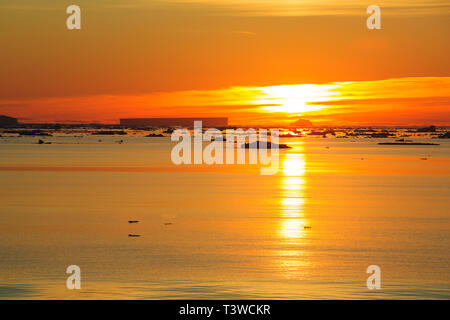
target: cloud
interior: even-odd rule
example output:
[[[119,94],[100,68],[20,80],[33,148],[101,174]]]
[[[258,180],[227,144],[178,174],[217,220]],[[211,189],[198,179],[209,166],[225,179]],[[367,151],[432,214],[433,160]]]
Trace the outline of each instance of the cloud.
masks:
[[[12,107],[10,108],[21,107],[25,107],[29,104],[25,103],[0,103],[0,111],[2,107],[3,108],[8,108]]]
[[[119,118],[130,117],[160,117],[221,116],[229,117],[232,124],[290,123],[301,117],[312,121],[316,124],[348,124],[359,125],[368,124],[372,125],[389,123],[398,125],[423,124],[433,122],[450,125],[449,107],[450,103],[450,77],[411,77],[371,81],[359,81],[337,82],[325,84],[294,84],[260,87],[233,87],[210,90],[191,90],[153,93],[137,95],[98,95],[74,97],[32,99],[0,101],[0,113],[20,117],[30,117],[42,122],[60,122],[65,120],[89,122],[98,119],[104,122],[117,122]],[[27,108],[16,108],[20,105],[27,105]]]
[[[236,0],[164,0],[164,2],[174,4],[204,5],[214,8],[219,12],[220,11],[235,15],[250,16],[309,16],[332,15],[358,15],[365,14],[365,10],[368,5],[362,5],[360,1],[352,0],[305,0],[301,1],[297,0],[248,0],[244,1]],[[422,0],[412,0],[406,1],[398,0],[394,0],[380,5],[384,14],[393,14],[397,15],[402,14],[412,15],[435,14],[450,14],[450,6],[446,0],[436,0],[432,1]],[[145,5],[145,1],[140,1],[141,5]]]
[[[185,10],[193,10],[208,15],[229,15],[252,16],[310,16],[333,15],[358,15],[365,14],[365,8],[370,4],[362,5],[360,1],[352,0],[249,0],[242,1],[238,0],[98,0],[94,1],[78,0],[77,5],[87,8],[99,10],[110,9],[126,10],[131,9]],[[439,14],[450,14],[450,4],[444,0],[412,0],[406,1],[395,0],[381,4],[383,14],[404,14],[408,15]],[[37,11],[59,10],[63,4],[53,0],[42,0],[37,5],[35,0],[2,0],[2,9]]]
[[[417,105],[417,104],[429,106],[450,106],[450,96],[443,97],[419,97],[411,98],[413,97],[391,98],[385,98],[363,99],[346,99],[331,101],[321,101],[309,102],[308,105],[316,105],[339,106],[369,105],[397,104],[400,104]]]

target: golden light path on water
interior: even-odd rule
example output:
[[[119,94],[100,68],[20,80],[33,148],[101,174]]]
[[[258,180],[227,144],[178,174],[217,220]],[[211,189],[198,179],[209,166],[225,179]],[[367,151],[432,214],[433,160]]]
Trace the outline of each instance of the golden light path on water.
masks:
[[[298,152],[292,153],[287,152],[281,160],[281,173],[280,188],[281,192],[280,205],[280,215],[279,236],[286,245],[286,249],[280,251],[279,253],[282,258],[280,262],[280,267],[283,274],[288,278],[301,278],[304,273],[301,269],[306,266],[311,262],[306,260],[302,248],[303,239],[308,231],[304,230],[309,224],[304,218],[305,191],[306,181],[305,177],[306,167],[305,155],[302,152],[303,147]]]

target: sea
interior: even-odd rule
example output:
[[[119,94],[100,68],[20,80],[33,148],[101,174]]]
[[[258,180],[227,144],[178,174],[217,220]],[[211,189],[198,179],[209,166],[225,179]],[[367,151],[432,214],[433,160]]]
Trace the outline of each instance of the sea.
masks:
[[[87,130],[69,130],[46,137],[4,135],[0,139],[0,299],[450,299],[450,140],[417,135],[413,140],[439,145],[378,145],[394,138],[315,136],[280,138],[280,142],[291,147],[279,151],[279,171],[271,175],[261,175],[261,164],[174,164],[170,155],[176,143],[169,137],[146,137],[147,132],[128,130],[125,135],[93,135]],[[67,267],[79,266],[81,289],[69,289]],[[368,286],[374,265],[379,271],[379,289]]]

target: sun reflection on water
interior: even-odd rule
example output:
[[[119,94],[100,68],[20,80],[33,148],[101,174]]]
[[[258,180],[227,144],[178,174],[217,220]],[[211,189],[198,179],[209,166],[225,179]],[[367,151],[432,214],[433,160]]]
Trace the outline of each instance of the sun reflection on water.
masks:
[[[304,229],[308,224],[304,217],[305,193],[306,177],[305,179],[306,165],[305,157],[301,150],[295,150],[295,153],[286,153],[281,160],[281,174],[280,187],[281,191],[280,204],[280,211],[279,234],[283,244],[286,248],[278,252],[280,258],[279,265],[284,276],[291,278],[298,278],[304,276],[304,267],[311,263],[303,257],[305,254],[303,245],[308,231]]]
[[[281,161],[282,170],[281,185],[281,200],[280,198],[281,215],[284,227],[281,228],[283,234],[288,238],[301,237],[301,232],[295,234],[299,236],[293,236],[292,230],[296,227],[297,230],[301,230],[304,223],[303,217],[304,213],[305,195],[304,197],[306,164],[303,153],[287,153]]]

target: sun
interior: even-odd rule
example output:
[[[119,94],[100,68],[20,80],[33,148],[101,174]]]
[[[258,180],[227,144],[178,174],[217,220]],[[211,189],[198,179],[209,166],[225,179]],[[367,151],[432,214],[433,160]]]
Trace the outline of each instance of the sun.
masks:
[[[302,84],[300,85],[285,85],[264,87],[260,87],[261,96],[254,103],[267,105],[262,107],[263,110],[271,112],[302,113],[319,110],[325,107],[324,105],[312,105],[307,103],[314,102],[327,101],[335,94],[332,90],[336,88],[336,85],[324,85]]]

